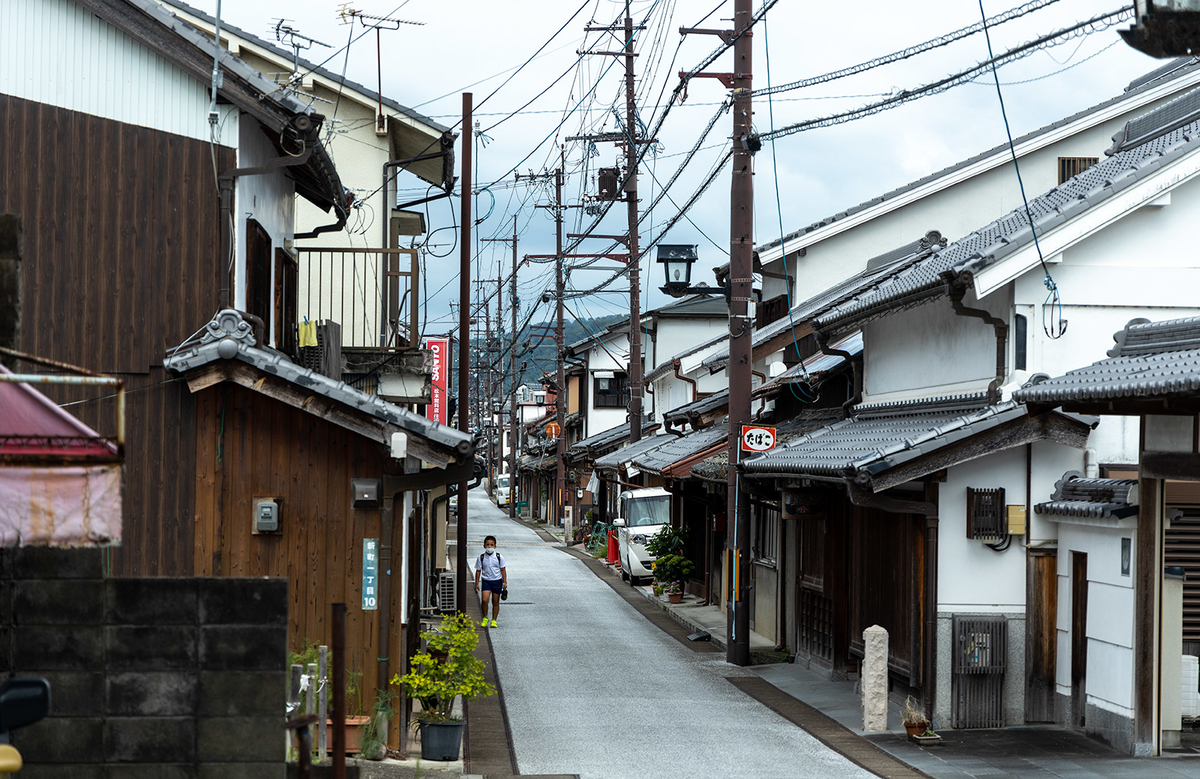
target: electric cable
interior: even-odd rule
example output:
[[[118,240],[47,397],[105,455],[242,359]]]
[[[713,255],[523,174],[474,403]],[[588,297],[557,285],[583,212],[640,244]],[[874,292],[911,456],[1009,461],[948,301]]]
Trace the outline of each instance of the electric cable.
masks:
[[[1059,289],[1052,276],[1043,255],[1021,175],[1011,131],[995,64],[992,64],[992,71],[1009,147],[1026,215],[1040,263],[1044,273],[1043,282],[1048,291],[1042,310],[1042,323],[1045,334],[1054,341],[1065,335],[1067,323],[1062,317],[1062,305]],[[983,6],[983,0],[978,0],[981,14],[985,19],[984,31],[990,60],[996,62],[993,54]],[[1049,320],[1047,313],[1049,309]]]

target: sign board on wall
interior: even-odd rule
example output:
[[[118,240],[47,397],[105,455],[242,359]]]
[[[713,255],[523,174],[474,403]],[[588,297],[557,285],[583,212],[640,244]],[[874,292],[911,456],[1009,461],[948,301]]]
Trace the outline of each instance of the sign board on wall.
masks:
[[[446,338],[426,338],[425,347],[433,354],[432,385],[432,398],[430,403],[426,405],[426,415],[429,419],[444,425],[448,424],[448,406],[447,408],[450,340]]]
[[[364,611],[378,610],[378,539],[370,538],[363,538],[363,554],[362,607]]]

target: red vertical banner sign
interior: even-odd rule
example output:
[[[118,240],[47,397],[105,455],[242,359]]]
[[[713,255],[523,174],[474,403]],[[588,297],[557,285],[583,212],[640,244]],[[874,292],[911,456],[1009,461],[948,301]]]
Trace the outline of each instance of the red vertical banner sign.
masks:
[[[448,364],[450,341],[446,338],[426,338],[425,347],[433,353],[432,387],[432,400],[426,407],[426,416],[432,420],[444,425],[448,423],[447,403],[448,383]]]

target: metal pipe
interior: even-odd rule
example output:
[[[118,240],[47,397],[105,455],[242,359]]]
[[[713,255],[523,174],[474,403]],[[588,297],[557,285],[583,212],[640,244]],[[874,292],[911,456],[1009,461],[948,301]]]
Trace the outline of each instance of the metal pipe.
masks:
[[[15,383],[80,385],[99,386],[120,386],[122,381],[109,377],[83,376],[65,376],[57,374],[13,374],[0,374],[0,382]]]
[[[460,232],[459,341],[458,393],[459,431],[469,432],[469,397],[470,299],[471,231],[472,227],[471,178],[472,150],[467,136],[463,137]],[[466,550],[468,529],[468,480],[460,480],[456,537],[456,602],[458,613],[466,613],[468,559]],[[472,128],[473,94],[469,92],[462,94],[463,128]]]
[[[697,381],[689,378],[680,374],[681,360],[678,358],[672,358],[672,365],[675,377],[691,385],[691,402],[697,401],[698,388]]]
[[[334,716],[332,770],[333,779],[345,779],[346,774],[345,733],[345,656],[346,624],[346,603],[333,603],[332,608],[332,637],[333,663],[332,676]]]

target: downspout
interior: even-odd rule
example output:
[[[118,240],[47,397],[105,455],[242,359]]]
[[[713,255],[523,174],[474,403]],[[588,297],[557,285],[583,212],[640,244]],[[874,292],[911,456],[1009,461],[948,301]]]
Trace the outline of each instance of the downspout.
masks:
[[[760,398],[759,403],[759,409],[754,415],[754,421],[759,421],[766,408],[766,400]],[[751,370],[751,375],[759,378],[760,382],[759,388],[763,386],[767,383],[767,376],[762,372]],[[753,406],[753,390],[751,393],[751,406]]]
[[[645,393],[651,397],[651,402],[652,414],[657,414],[656,403],[654,396],[653,386],[651,381],[643,379],[643,386]]]
[[[843,414],[847,417],[851,417],[850,408],[861,401],[863,382],[863,368],[861,362],[861,357],[856,359],[852,354],[844,350],[834,349],[828,346],[829,333],[814,328],[813,332],[817,344],[821,352],[827,355],[843,357],[850,365],[852,372],[852,391],[851,396],[841,407]]]
[[[987,390],[988,403],[994,405],[1000,402],[1000,388],[1003,384],[1007,374],[1007,347],[1008,325],[1004,320],[994,316],[986,310],[969,308],[963,305],[962,301],[969,283],[969,277],[965,274],[947,283],[947,292],[956,315],[977,318],[994,326],[996,337],[996,375]]]
[[[850,500],[855,505],[880,509],[885,512],[916,514],[925,516],[924,624],[922,646],[923,661],[921,674],[923,706],[933,723],[936,697],[937,649],[936,643],[938,588],[938,538],[939,522],[936,484],[927,481],[924,486],[924,501],[907,500],[876,494],[871,491],[870,476],[861,472],[854,477],[845,479]]]
[[[675,357],[672,361],[672,365],[675,377],[691,385],[691,402],[697,401],[697,392],[698,388],[697,381],[686,377],[680,374],[681,360]]]

